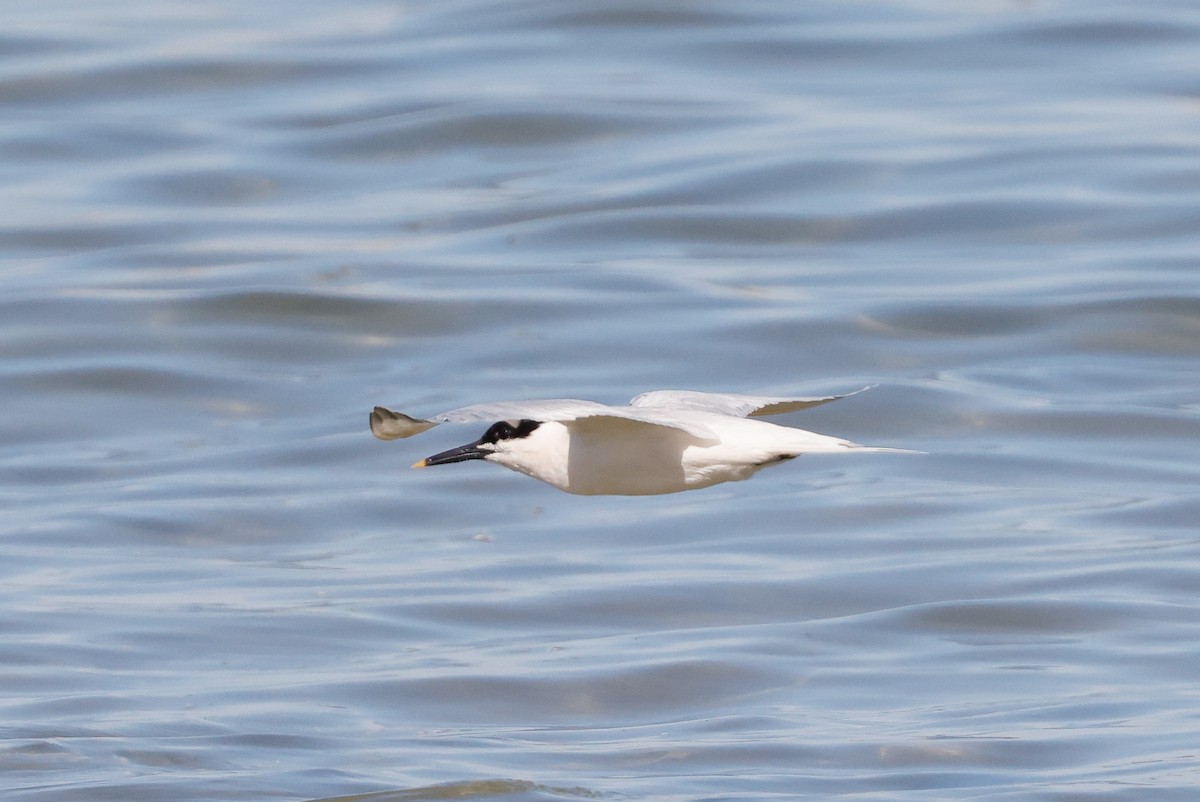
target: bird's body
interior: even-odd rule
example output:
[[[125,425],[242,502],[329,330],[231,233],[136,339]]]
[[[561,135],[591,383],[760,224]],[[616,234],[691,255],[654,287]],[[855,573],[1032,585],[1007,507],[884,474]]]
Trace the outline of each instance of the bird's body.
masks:
[[[588,495],[645,495],[671,493],[746,479],[762,468],[808,453],[870,452],[899,450],[862,446],[846,440],[754,419],[759,416],[798,410],[844,397],[786,398],[715,394],[686,391],[656,391],[635,397],[627,407],[611,407],[593,402],[569,400],[506,402],[465,407],[421,420],[377,406],[371,416],[371,431],[382,440],[412,436],[441,422],[498,421],[478,441],[420,460],[415,467],[476,459],[492,461],[570,493]]]

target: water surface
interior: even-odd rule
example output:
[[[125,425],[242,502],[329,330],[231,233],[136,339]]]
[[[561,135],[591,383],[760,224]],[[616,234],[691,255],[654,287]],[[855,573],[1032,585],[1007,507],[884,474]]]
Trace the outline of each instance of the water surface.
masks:
[[[0,261],[0,551],[0,794],[5,800],[524,799],[1190,800],[1195,796],[1200,563],[1196,374],[1200,367],[1199,11],[1190,3],[977,2],[747,3],[460,2],[256,5],[155,3],[13,4],[0,37]],[[871,392],[779,420],[864,442],[930,452],[799,459],[743,483],[655,498],[573,497],[487,464],[409,472],[413,460],[478,436],[473,428],[440,427],[414,441],[375,442],[365,424],[375,403],[420,415],[491,399],[573,396],[615,403],[657,387],[777,394],[842,392],[869,384]]]

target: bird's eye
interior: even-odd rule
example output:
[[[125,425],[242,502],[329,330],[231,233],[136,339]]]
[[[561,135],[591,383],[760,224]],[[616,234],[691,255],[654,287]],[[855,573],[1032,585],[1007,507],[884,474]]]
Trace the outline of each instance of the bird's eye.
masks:
[[[503,439],[509,439],[512,435],[513,427],[507,422],[502,421],[492,425],[485,433],[482,438],[482,441],[488,443],[495,443]]]

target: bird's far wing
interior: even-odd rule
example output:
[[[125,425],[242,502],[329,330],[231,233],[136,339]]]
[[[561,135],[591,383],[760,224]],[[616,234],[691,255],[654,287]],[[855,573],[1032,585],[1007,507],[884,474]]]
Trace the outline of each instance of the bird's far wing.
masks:
[[[540,421],[569,421],[583,416],[608,413],[612,408],[593,402],[569,399],[554,399],[487,403],[465,407],[433,415],[429,420],[416,418],[381,407],[375,407],[370,416],[370,429],[378,439],[389,440],[405,438],[421,433],[441,423],[495,422],[505,420],[533,419]]]
[[[590,401],[571,399],[546,399],[496,402],[473,405],[430,416],[433,420],[446,423],[495,422],[505,420],[569,421],[583,416],[608,412],[611,408],[605,405]]]
[[[685,409],[741,417],[775,415],[812,407],[850,396],[872,388],[868,386],[856,391],[839,395],[820,397],[801,397],[793,398],[712,393],[676,390],[658,390],[641,394],[630,401],[630,407],[636,409],[648,408]]]
[[[652,429],[671,430],[690,437],[704,444],[713,444],[719,441],[719,437],[713,430],[702,423],[691,419],[684,410],[682,417],[671,414],[658,414],[659,410],[648,410],[642,411],[627,407],[617,407],[593,414],[579,416],[568,422],[564,422],[569,428],[592,432],[601,432],[615,430],[623,426],[632,427],[650,437]]]
[[[487,403],[466,407],[432,416],[433,421],[456,423],[527,419],[568,423],[580,419],[618,418],[673,428],[701,438],[709,439],[714,433],[702,424],[676,414],[679,410],[653,409],[638,409],[627,406],[615,407],[591,401],[568,399],[552,399]]]
[[[715,432],[701,420],[696,420],[695,416],[688,415],[688,410],[647,408],[630,407],[609,407],[605,411],[586,417],[590,419],[606,417],[629,420],[644,424],[674,429],[706,441],[719,439]]]

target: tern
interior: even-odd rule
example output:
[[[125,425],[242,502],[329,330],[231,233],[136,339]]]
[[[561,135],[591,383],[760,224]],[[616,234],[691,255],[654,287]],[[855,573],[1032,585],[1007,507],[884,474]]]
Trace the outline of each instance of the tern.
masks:
[[[725,482],[748,479],[763,468],[809,453],[920,452],[862,445],[843,439],[755,419],[809,408],[855,394],[792,398],[723,394],[676,390],[657,390],[638,395],[625,406],[610,406],[590,401],[567,399],[513,401],[472,405],[422,419],[376,406],[370,415],[371,432],[379,439],[392,440],[413,436],[442,423],[492,422],[479,440],[418,460],[414,468],[477,460],[493,462],[549,484],[568,493],[584,495],[656,495],[703,488]]]

